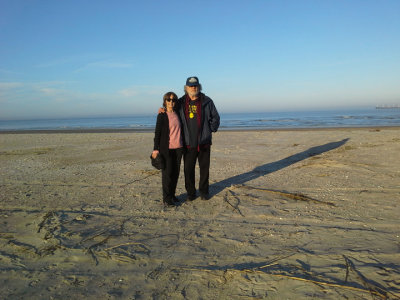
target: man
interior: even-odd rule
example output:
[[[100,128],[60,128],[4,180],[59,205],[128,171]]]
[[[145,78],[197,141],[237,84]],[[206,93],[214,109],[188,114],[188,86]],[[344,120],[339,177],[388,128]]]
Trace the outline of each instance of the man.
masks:
[[[184,164],[185,186],[187,193],[187,198],[190,202],[196,199],[195,177],[195,169],[196,163],[198,160],[200,169],[199,190],[201,199],[206,200],[210,199],[209,192],[209,179],[210,153],[212,142],[212,133],[218,130],[220,123],[220,117],[212,99],[201,92],[202,88],[197,77],[188,77],[184,89],[186,94],[178,100],[178,111],[182,124],[183,135],[184,143],[187,148],[184,155]]]
[[[212,141],[212,133],[218,130],[220,123],[220,117],[212,99],[201,92],[202,88],[197,77],[190,77],[186,79],[185,91],[185,95],[179,99],[180,107],[179,111],[183,126],[184,140],[187,150],[184,156],[185,187],[188,195],[188,200],[192,201],[196,198],[195,179],[195,169],[196,161],[198,160],[200,169],[199,190],[201,199],[205,200],[209,200],[209,179],[210,153]]]

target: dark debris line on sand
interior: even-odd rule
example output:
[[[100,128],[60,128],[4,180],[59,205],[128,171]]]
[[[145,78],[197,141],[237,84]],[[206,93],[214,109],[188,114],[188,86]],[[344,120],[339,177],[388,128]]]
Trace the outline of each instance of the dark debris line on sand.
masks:
[[[205,268],[201,267],[195,268],[189,268],[185,267],[171,270],[174,271],[179,272],[179,270],[194,271],[196,272],[200,271],[212,274],[216,272],[222,272],[222,276],[225,282],[226,283],[234,275],[228,276],[228,274],[242,273],[249,274],[253,273],[274,276],[294,280],[311,283],[321,287],[325,286],[350,290],[365,293],[370,293],[373,298],[377,297],[380,299],[400,299],[400,297],[382,287],[368,279],[357,270],[356,269],[352,261],[343,254],[346,264],[346,276],[344,282],[330,282],[321,275],[309,271],[300,266],[293,264],[279,264],[278,261],[291,257],[299,253],[298,252],[294,252],[287,255],[280,256],[260,266],[249,268],[219,268],[215,266],[211,268]],[[353,271],[366,289],[363,289],[353,285],[359,285],[355,282],[351,283],[348,282],[349,271]]]
[[[327,202],[309,197],[305,195],[297,193],[291,193],[283,191],[269,189],[254,187],[246,185],[236,185],[235,187],[247,189],[259,190],[260,191],[276,194],[278,194],[291,199],[296,200],[302,201],[311,202],[318,204],[323,204],[331,206],[336,206],[335,204],[331,202]]]

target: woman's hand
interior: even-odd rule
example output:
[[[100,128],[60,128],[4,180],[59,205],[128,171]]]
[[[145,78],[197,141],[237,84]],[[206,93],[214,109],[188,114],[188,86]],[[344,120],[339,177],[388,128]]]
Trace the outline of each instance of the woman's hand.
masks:
[[[151,155],[153,159],[155,159],[159,153],[159,151],[158,150],[154,150],[152,153],[152,155]]]

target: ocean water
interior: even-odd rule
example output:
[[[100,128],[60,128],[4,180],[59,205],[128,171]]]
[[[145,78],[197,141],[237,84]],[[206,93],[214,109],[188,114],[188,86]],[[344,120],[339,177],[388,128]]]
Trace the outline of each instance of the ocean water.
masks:
[[[221,119],[220,130],[247,129],[279,129],[302,128],[318,128],[351,127],[386,126],[400,126],[400,109],[378,109],[372,108],[364,110],[337,110],[315,111],[279,112],[249,113],[220,113]],[[125,117],[72,118],[68,119],[19,120],[0,120],[0,131],[50,130],[67,130],[128,129],[149,131],[154,129],[156,121],[156,114],[152,115],[148,115]]]

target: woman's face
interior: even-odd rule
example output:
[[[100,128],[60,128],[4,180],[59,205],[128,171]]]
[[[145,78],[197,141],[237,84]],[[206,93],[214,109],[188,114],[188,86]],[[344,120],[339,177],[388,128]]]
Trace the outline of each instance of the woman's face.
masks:
[[[171,95],[169,100],[168,98],[166,101],[166,107],[168,111],[172,111],[175,105],[174,97],[175,96]]]

